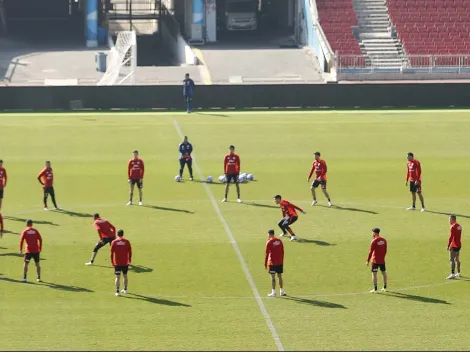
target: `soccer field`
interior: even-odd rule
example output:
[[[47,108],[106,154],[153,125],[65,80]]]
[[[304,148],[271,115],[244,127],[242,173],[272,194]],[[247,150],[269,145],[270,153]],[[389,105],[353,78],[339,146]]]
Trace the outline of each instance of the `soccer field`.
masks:
[[[466,229],[469,222],[470,120],[469,111],[373,111],[325,112],[150,114],[142,113],[0,114],[0,156],[9,175],[2,210],[7,232],[0,241],[0,350],[434,350],[464,350],[469,348],[470,312],[470,278],[467,274]],[[292,243],[285,239],[284,284],[288,297],[268,298],[271,282],[263,266],[266,232],[283,217],[271,198],[277,193],[307,210],[292,227],[301,241]],[[133,266],[129,273],[129,295],[114,297],[114,274],[109,261],[109,247],[101,248],[94,266],[86,266],[97,239],[91,215],[96,212],[124,231],[133,246]],[[255,181],[241,185],[243,204],[236,203],[235,187],[231,186],[228,203],[222,203],[224,185],[198,182],[210,175],[216,180],[223,172],[223,157],[232,143],[241,157],[242,172],[254,173]],[[30,265],[29,283],[21,283],[23,260],[19,253],[19,236],[27,219],[32,219],[43,237],[42,270],[43,283],[35,283],[35,264]],[[365,264],[373,227],[380,227],[388,243],[387,267],[389,292],[376,294],[367,293],[372,288],[370,270]],[[412,151],[423,166],[423,192],[429,212],[406,212],[412,198],[404,184],[406,173],[406,153]],[[448,213],[458,213],[457,220],[463,226],[462,279],[445,280],[450,271],[446,248],[449,228]],[[329,209],[321,191],[317,196],[319,204],[312,208],[308,177],[314,151],[319,150],[328,165],[328,189],[335,207]],[[128,199],[127,162],[137,148],[145,163],[144,206],[125,206]],[[52,162],[57,200],[64,211],[43,211],[42,190],[36,178],[46,159]],[[177,182],[180,133],[189,136],[198,168],[195,181]]]

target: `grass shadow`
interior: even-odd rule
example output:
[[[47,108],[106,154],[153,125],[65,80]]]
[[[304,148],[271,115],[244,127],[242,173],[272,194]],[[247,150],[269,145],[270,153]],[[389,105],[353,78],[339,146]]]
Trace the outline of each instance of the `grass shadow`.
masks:
[[[170,306],[191,307],[191,306],[186,304],[174,301],[163,299],[137,294],[127,294],[122,297],[124,297],[130,299],[140,300],[155,304],[165,305]]]
[[[8,230],[4,230],[3,232],[4,234],[8,234],[21,235],[19,234],[21,233]]]
[[[441,212],[429,210],[426,209],[426,212],[433,214],[444,215],[448,216],[452,215],[456,215],[457,217],[466,218],[470,218],[470,215],[457,214],[449,212]]]
[[[443,304],[449,305],[452,303],[447,302],[447,301],[434,298],[427,297],[415,295],[406,294],[398,292],[388,291],[383,293],[382,294],[382,295],[394,297],[408,300],[426,303]]]
[[[73,292],[86,292],[90,293],[95,291],[86,288],[70,285],[64,285],[48,282],[43,282],[45,281],[38,283],[41,285],[49,287],[49,288],[59,290]]]
[[[212,185],[225,185],[224,183],[216,182],[212,181],[214,182],[209,182],[205,180],[198,180],[194,179],[193,181],[188,181],[190,182],[194,182],[203,184]]]
[[[185,213],[190,214],[194,214],[194,212],[188,210],[182,209],[165,207],[150,205],[144,205],[144,207],[153,209],[158,210],[168,211]]]
[[[33,220],[33,224],[47,225],[56,226],[61,226],[59,225],[49,221],[44,221],[31,219]],[[14,221],[22,222],[27,223],[25,222],[29,219],[15,217],[9,216],[4,216],[4,219]]]
[[[250,206],[259,207],[275,209],[279,209],[279,206],[271,205],[267,204],[263,204],[251,202],[246,202],[248,203],[242,203],[242,204]]]
[[[308,239],[299,238],[297,241],[297,242],[302,243],[314,244],[320,246],[334,246],[337,244],[333,244],[325,241],[320,240]]]
[[[13,283],[28,284],[33,284],[33,282],[28,282],[30,281],[23,282],[20,280],[18,280],[6,277],[2,277],[4,278],[0,278],[0,281],[4,281]]]
[[[295,302],[303,304],[307,304],[318,307],[327,308],[347,309],[347,307],[343,305],[335,303],[324,301],[315,300],[290,296],[285,296],[284,299],[295,301]]]
[[[94,265],[89,265],[93,267],[98,267],[111,269],[114,268],[114,267],[110,265],[106,266],[107,265],[92,264]]]
[[[380,213],[374,211],[363,209],[348,207],[344,207],[336,205],[333,205],[333,206],[329,208],[339,210],[345,211],[358,212],[376,215]],[[329,207],[325,205],[319,205],[317,204],[316,206],[327,208]]]
[[[0,247],[0,249],[9,249],[6,247]]]
[[[229,117],[228,115],[217,113],[210,113],[196,112],[192,112],[198,115],[208,116],[219,117]]]
[[[55,211],[53,212],[60,213],[74,217],[77,217],[92,218],[93,216],[94,215],[87,213],[74,212],[72,211],[66,210],[60,209],[62,210],[52,210]]]
[[[11,252],[9,253],[2,253],[1,252],[0,257],[23,257],[24,255],[19,253]]]
[[[130,265],[129,267],[129,271],[131,271],[137,274],[142,273],[148,273],[153,272],[153,269],[151,268],[139,265]]]

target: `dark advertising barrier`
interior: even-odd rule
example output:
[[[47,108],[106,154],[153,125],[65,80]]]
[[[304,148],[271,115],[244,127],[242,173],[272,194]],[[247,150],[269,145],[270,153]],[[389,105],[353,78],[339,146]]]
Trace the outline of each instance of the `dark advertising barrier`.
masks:
[[[409,84],[322,84],[304,85],[300,84],[286,85],[211,85],[197,86],[193,102],[193,108],[211,109],[213,108],[228,109],[270,108],[319,108],[323,107],[338,108],[371,108],[394,107],[400,108],[411,107],[433,108],[470,106],[470,83],[431,83]],[[163,109],[180,110],[184,109],[184,101],[182,97],[182,87],[176,86],[111,86],[107,87],[87,86],[74,86],[72,87],[0,87],[0,110],[58,110],[91,109],[103,110],[116,109]]]

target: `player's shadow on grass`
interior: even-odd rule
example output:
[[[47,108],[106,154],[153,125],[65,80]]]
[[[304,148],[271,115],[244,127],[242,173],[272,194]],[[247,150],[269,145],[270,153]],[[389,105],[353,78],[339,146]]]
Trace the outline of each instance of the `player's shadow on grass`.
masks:
[[[363,209],[348,207],[344,207],[336,205],[334,205],[330,208],[332,209],[341,210],[345,211],[358,212],[376,215],[380,213],[374,211]],[[323,205],[319,205],[317,204],[316,206],[324,207],[328,207],[329,206]]]
[[[317,244],[315,245],[322,246],[334,246],[337,244],[333,244],[325,241],[320,240],[308,239],[303,238],[299,238],[297,241],[297,242],[302,243]]]
[[[185,213],[190,214],[194,214],[194,212],[185,209],[173,208],[159,206],[149,205],[144,205],[144,207],[153,209],[158,210],[168,211]]]
[[[0,253],[0,257],[23,257],[24,255],[19,253],[11,252],[9,253]]]
[[[40,284],[44,286],[46,286],[52,289],[60,290],[64,291],[75,292],[86,292],[90,293],[95,291],[86,288],[75,286],[64,285],[48,282],[42,282],[38,284]]]
[[[153,269],[151,268],[139,265],[130,265],[129,267],[129,271],[131,271],[137,274],[142,273],[148,273],[153,272]]]
[[[394,297],[404,299],[420,302],[426,303],[443,304],[449,305],[452,303],[447,302],[447,301],[434,298],[427,297],[415,295],[406,294],[398,292],[388,291],[383,293],[382,294],[382,295]]]
[[[225,185],[224,183],[216,182],[209,182],[205,180],[199,180],[195,179],[192,181],[189,182],[194,182],[203,184],[214,185]]]
[[[5,234],[9,234],[20,235],[20,233],[8,230],[4,230],[3,233]]]
[[[241,203],[243,204],[256,207],[270,208],[273,209],[279,209],[279,206],[272,205],[266,204],[256,203],[252,202],[249,202],[245,203]]]
[[[59,225],[49,221],[35,220],[33,218],[33,223],[35,224],[46,225],[57,226],[61,226]],[[4,219],[14,221],[22,222],[27,223],[25,222],[29,219],[14,217],[8,216],[4,216]]]
[[[470,216],[469,215],[457,214],[449,212],[441,212],[429,210],[426,211],[426,212],[434,214],[450,216],[451,215],[456,215],[457,217],[466,218],[470,218]]]
[[[313,306],[325,308],[334,308],[347,309],[347,307],[343,305],[335,303],[325,301],[321,301],[303,298],[296,297],[292,296],[287,296],[282,298],[294,301],[298,303],[304,304],[308,304]]]
[[[225,114],[215,113],[210,113],[196,112],[197,115],[209,116],[220,117],[227,117],[229,116]]]
[[[63,210],[54,210],[54,212],[59,213],[65,214],[73,217],[77,217],[92,218],[93,216],[92,214],[86,213],[75,212],[66,210],[61,209]]]
[[[131,294],[133,293],[122,296],[131,299],[132,299],[145,301],[151,303],[170,306],[191,307],[190,305],[174,301],[148,296],[137,294]]]

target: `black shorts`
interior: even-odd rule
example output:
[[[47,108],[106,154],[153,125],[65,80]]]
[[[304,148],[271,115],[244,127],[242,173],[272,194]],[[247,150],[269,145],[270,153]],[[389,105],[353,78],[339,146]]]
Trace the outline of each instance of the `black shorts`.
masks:
[[[131,182],[130,182],[132,186],[137,185],[138,188],[142,188],[143,187],[143,183],[142,179],[131,179]]]
[[[49,194],[54,195],[54,189],[51,185],[50,187],[44,187],[44,194],[47,195]]]
[[[454,252],[459,252],[461,248],[462,247],[451,247],[450,250]]]
[[[180,165],[182,169],[186,164],[190,167],[192,166],[192,158],[180,158]]]
[[[268,270],[270,274],[282,274],[283,272],[283,264],[279,265],[275,265],[269,266]]]
[[[106,238],[102,238],[101,241],[103,245],[103,246],[109,243],[109,244],[117,238],[115,237],[104,237]]]
[[[120,275],[122,272],[125,276],[128,272],[128,265],[124,266],[114,266],[114,269],[115,275]]]
[[[415,193],[421,193],[422,189],[421,191],[421,182],[417,182],[419,183],[417,184],[414,182],[410,182],[410,192]]]
[[[379,264],[373,263],[372,266],[372,272],[378,272],[379,268],[381,272],[385,272],[386,271],[386,267],[385,264]]]
[[[0,189],[0,199],[3,199],[4,195],[4,189],[2,189],[4,188]]]
[[[234,183],[238,183],[239,181],[239,174],[228,174],[226,175],[227,183],[231,183],[233,181]]]
[[[35,259],[34,260],[35,263],[39,263],[40,259],[40,253],[38,252],[34,252],[36,253],[25,253],[24,257],[24,261],[27,263],[29,263],[31,259]]]
[[[298,216],[287,216],[282,219],[281,220],[278,224],[282,227],[289,226],[296,222],[298,220]]]
[[[326,187],[327,181],[325,180],[320,180],[322,181],[316,180],[312,183],[312,187],[315,188],[317,188],[320,184],[322,189],[326,189]]]

